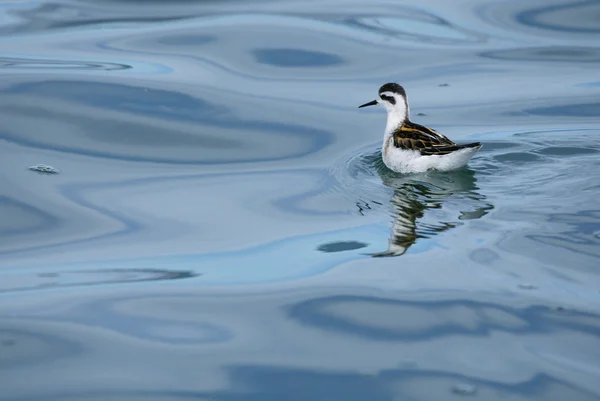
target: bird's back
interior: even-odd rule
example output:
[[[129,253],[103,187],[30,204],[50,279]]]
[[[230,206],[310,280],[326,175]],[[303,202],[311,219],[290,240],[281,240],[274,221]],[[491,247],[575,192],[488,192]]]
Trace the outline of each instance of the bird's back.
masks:
[[[432,169],[436,170],[447,171],[463,166],[478,151],[481,146],[479,142],[461,145],[457,144],[445,136],[427,127],[408,121],[406,121],[393,131],[391,140],[384,144],[382,151],[384,163],[392,170],[403,173],[428,171]]]
[[[456,145],[452,140],[432,129],[408,120],[405,120],[399,127],[394,130],[393,135],[394,146],[406,150],[419,150],[442,146],[454,146]]]

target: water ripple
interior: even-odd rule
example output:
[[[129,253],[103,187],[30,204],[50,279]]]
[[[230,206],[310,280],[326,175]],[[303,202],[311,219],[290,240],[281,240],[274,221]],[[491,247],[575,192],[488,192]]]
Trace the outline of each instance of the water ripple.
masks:
[[[171,271],[167,270],[135,268],[127,269],[114,269],[107,268],[100,270],[89,270],[59,271],[25,274],[27,273],[4,275],[0,289],[0,293],[7,293],[48,289],[116,284],[148,282],[150,281],[176,280],[197,277],[198,274],[187,271]]]
[[[106,71],[117,70],[124,70],[132,68],[131,66],[123,64],[100,62],[65,60],[31,59],[6,57],[0,57],[0,69],[13,70],[69,70],[102,70]]]
[[[403,176],[392,172],[382,163],[380,151],[364,151],[346,160],[339,161],[331,170],[338,183],[336,189],[354,201],[362,215],[374,209],[386,209],[392,218],[392,230],[387,250],[373,256],[398,256],[404,254],[419,238],[426,239],[461,225],[467,220],[481,218],[494,208],[478,190],[475,172],[469,169],[447,173],[432,172]]]
[[[542,6],[519,12],[515,17],[516,21],[524,25],[534,27],[534,28],[567,33],[600,33],[600,29],[598,25],[597,15],[600,10],[599,3],[595,0],[585,0],[581,1],[566,1],[562,3]]]
[[[480,53],[481,57],[499,60],[507,60],[523,62],[527,61],[536,63],[545,62],[572,63],[577,59],[577,62],[592,63],[598,63],[600,60],[600,49],[591,47],[575,46],[549,46],[547,47],[531,47],[515,49],[490,51]]]
[[[346,336],[358,336],[372,341],[401,342],[418,342],[448,336],[486,337],[492,332],[526,333],[530,334],[547,332],[553,326],[558,325],[562,329],[574,330],[594,336],[600,336],[600,315],[574,311],[572,317],[578,316],[587,323],[560,323],[560,314],[549,307],[535,306],[523,309],[514,309],[492,304],[474,302],[470,300],[434,301],[423,302],[371,297],[347,296],[338,296],[310,300],[286,309],[290,318],[304,325],[311,326],[327,331],[333,331]],[[393,321],[381,320],[383,316],[396,316]],[[349,318],[349,311],[363,310],[362,314],[351,313]],[[456,310],[463,310],[458,316]]]
[[[13,401],[81,399],[344,400],[446,399],[469,395],[485,399],[598,399],[600,318],[598,278],[600,161],[598,86],[598,2],[588,0],[474,1],[323,0],[318,2],[228,1],[41,0],[3,2],[0,6],[1,55],[0,144],[0,342],[1,398]],[[355,108],[371,98],[381,84],[394,80],[407,87],[415,120],[439,130],[458,142],[480,140],[484,145],[466,168],[450,173],[397,175],[382,165],[380,148],[385,112]],[[60,174],[34,174],[28,166],[54,166]]]
[[[333,133],[313,127],[250,117],[238,117],[226,104],[211,101],[208,95],[182,93],[155,89],[151,90],[132,85],[78,81],[46,81],[13,85],[4,92],[12,94],[14,101],[4,105],[0,113],[9,124],[0,133],[0,138],[20,145],[74,154],[137,162],[180,164],[221,164],[279,160],[299,157],[319,151],[333,142]],[[60,139],[37,135],[40,130],[46,130],[53,125]],[[11,127],[25,125],[30,129],[15,132]],[[234,133],[236,129],[246,130],[245,136]]]

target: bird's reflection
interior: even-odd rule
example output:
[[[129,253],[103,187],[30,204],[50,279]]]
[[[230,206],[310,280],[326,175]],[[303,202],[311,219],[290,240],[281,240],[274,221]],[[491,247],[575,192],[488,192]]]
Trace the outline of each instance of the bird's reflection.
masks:
[[[387,250],[383,252],[373,254],[374,257],[403,255],[419,238],[428,238],[461,224],[461,220],[480,218],[489,212],[493,207],[477,190],[475,172],[467,168],[451,172],[439,172],[433,171],[421,174],[401,176],[395,175],[383,167],[377,169],[384,185],[393,188],[394,192],[390,201],[393,223]],[[452,202],[453,207],[449,207],[454,215],[448,221],[426,222],[418,220],[425,218],[428,209],[442,209],[447,202]],[[455,205],[460,202],[460,206]]]

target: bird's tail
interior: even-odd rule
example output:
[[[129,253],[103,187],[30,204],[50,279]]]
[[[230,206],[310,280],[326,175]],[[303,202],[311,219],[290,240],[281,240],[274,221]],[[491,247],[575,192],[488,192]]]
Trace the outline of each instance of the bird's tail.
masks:
[[[481,148],[482,146],[483,145],[479,142],[473,142],[468,144],[458,145],[458,148]]]

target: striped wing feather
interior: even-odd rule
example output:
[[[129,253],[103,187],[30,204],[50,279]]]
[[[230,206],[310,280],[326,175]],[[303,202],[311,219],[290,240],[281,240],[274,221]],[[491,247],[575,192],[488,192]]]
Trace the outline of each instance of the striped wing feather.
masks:
[[[418,150],[423,155],[442,155],[447,154],[462,148],[462,146],[456,145],[453,141],[432,129],[423,126],[406,120],[403,124],[394,131],[393,136],[394,146],[406,150]]]

